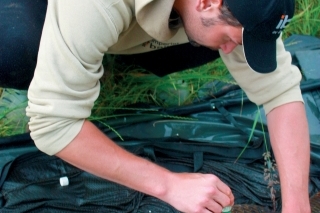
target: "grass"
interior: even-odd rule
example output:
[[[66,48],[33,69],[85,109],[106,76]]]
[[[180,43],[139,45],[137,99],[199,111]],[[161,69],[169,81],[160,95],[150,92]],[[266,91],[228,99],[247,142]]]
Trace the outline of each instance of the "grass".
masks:
[[[186,70],[182,72],[171,74],[161,78],[157,77],[149,72],[138,67],[125,67],[115,62],[114,56],[106,56],[104,62],[107,73],[101,80],[102,87],[100,95],[93,108],[91,117],[88,119],[95,120],[107,119],[117,116],[117,110],[127,109],[140,103],[146,103],[152,105],[164,107],[173,106],[179,106],[189,104],[219,90],[212,82],[221,81],[219,82],[235,83],[228,73],[227,69],[220,59],[194,69]],[[284,39],[293,34],[297,34],[310,35],[320,37],[320,0],[296,0],[296,12],[290,24],[286,29],[283,34]],[[0,119],[0,136],[6,136],[21,133],[7,130],[12,128],[8,127],[4,121]],[[1,119],[6,115],[0,115]]]
[[[291,22],[286,29],[284,35],[284,39],[292,34],[298,34],[309,35],[313,36],[320,37],[320,1],[318,0],[295,0],[296,7],[296,11],[294,16]]]

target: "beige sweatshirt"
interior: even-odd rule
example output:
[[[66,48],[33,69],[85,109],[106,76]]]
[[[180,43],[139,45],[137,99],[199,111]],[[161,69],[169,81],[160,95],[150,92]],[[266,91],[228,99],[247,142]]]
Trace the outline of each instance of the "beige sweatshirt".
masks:
[[[31,131],[31,136],[40,150],[50,155],[54,155],[70,143],[79,132],[85,119],[89,117],[94,103],[100,92],[99,80],[104,72],[102,64],[102,60],[105,53],[124,54],[140,53],[189,42],[182,28],[173,30],[168,28],[168,21],[174,0],[55,0],[48,0],[48,7],[39,50],[37,67],[28,94],[29,101],[27,109],[27,114],[30,118],[29,126]],[[275,72],[268,74],[259,74],[250,69],[246,62],[240,45],[233,52],[227,55],[219,53],[233,76],[252,101],[259,105],[263,104],[267,113],[277,106],[290,102],[302,100],[299,84],[301,75],[297,67],[292,66],[290,54],[284,50],[283,42],[278,38],[277,49],[278,68]]]

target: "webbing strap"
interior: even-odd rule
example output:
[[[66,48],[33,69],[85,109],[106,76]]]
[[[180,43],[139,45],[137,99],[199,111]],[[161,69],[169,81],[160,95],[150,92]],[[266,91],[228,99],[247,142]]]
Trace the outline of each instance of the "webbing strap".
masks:
[[[12,164],[13,164],[14,160],[10,161],[4,165],[0,174],[0,189],[1,189],[3,184],[5,181],[10,169]]]
[[[318,108],[320,112],[320,92],[318,89],[317,91],[313,91],[312,94],[314,98],[315,103],[317,107],[317,110]]]
[[[203,152],[194,152],[193,156],[194,164],[194,172],[197,172],[202,168],[203,164]]]
[[[215,106],[220,113],[233,125],[244,133],[248,138],[249,140],[250,133],[247,129],[240,125],[234,118],[231,113],[224,108],[220,102],[217,102],[215,105]],[[255,136],[254,135],[251,139],[251,142],[257,143],[261,143],[261,139]]]
[[[152,160],[154,162],[156,162],[156,154],[155,156],[154,148],[150,146],[146,146],[144,147],[143,148],[144,152],[146,156]]]

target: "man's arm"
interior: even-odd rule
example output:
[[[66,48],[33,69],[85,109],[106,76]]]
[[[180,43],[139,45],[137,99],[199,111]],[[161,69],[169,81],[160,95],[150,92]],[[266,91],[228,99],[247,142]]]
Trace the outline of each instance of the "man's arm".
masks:
[[[158,198],[170,204],[182,212],[193,212],[209,213],[209,209],[213,212],[221,212],[223,206],[233,205],[234,198],[230,188],[214,175],[207,174],[187,173],[174,173],[151,162],[142,158],[136,156],[126,151],[113,142],[108,138],[89,121],[85,121],[83,126],[80,132],[73,141],[57,154],[57,156],[77,167],[96,175]]]
[[[280,176],[282,203],[282,213],[307,213],[311,211],[310,209],[308,188],[310,157],[310,147],[308,127],[304,106],[302,102],[294,102],[282,105],[274,109],[267,115],[269,132],[272,146],[275,156]]]
[[[306,116],[299,84],[301,80],[301,74],[298,68],[291,64],[292,61],[290,53],[286,51],[282,40],[280,37],[277,41],[277,69],[273,72],[266,74],[257,73],[250,69],[247,64],[243,53],[242,46],[237,46],[231,54],[225,54],[220,51],[220,55],[234,78],[241,87],[246,93],[250,100],[258,105],[263,105],[266,113],[267,113],[268,125],[271,138],[271,143],[274,151],[280,174],[281,187],[282,193],[283,213],[306,212],[310,212],[308,196],[308,180],[310,157],[310,147]]]

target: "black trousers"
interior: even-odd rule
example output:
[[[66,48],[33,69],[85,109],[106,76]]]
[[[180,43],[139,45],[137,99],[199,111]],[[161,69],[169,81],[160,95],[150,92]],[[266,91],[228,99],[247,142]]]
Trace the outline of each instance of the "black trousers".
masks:
[[[37,57],[41,35],[45,17],[47,5],[47,0],[0,0],[0,87],[20,89],[27,89],[32,79],[37,61]],[[184,44],[142,54],[126,55],[119,56],[119,60],[126,64],[132,64],[140,66],[160,76],[190,68],[196,67],[213,60],[220,56],[217,52],[204,47],[194,47],[189,44]]]

